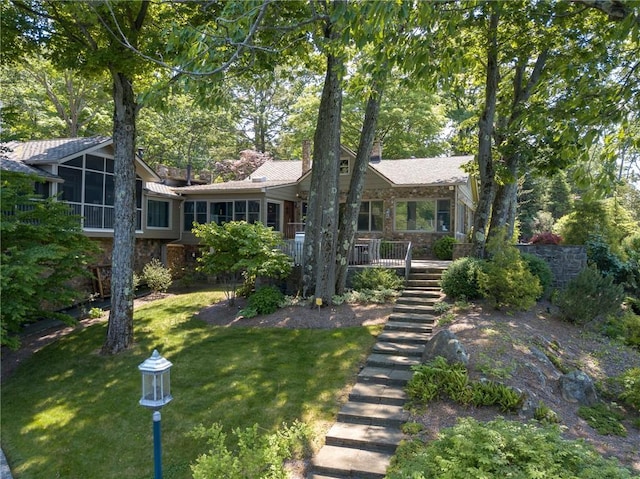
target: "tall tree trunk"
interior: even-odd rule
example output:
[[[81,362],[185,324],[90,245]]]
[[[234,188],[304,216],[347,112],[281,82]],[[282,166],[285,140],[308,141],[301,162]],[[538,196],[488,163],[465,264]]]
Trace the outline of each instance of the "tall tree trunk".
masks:
[[[492,155],[492,142],[499,76],[498,57],[498,43],[497,39],[499,18],[498,7],[490,3],[491,12],[488,32],[487,63],[485,93],[485,105],[479,123],[479,135],[478,158],[480,181],[480,189],[479,202],[474,217],[472,248],[472,254],[477,257],[483,258],[486,241],[486,233],[490,218],[493,199],[495,192],[495,172]]]
[[[519,156],[516,152],[504,159],[508,172],[510,178],[501,184],[497,186],[493,203],[489,233],[489,238],[503,228],[507,227],[506,238],[508,239],[512,238],[514,231],[514,226],[515,214],[512,220],[512,214],[515,210],[515,205],[513,204],[517,198],[517,190],[519,171]]]
[[[366,173],[372,151],[380,108],[380,104],[383,92],[383,82],[375,82],[366,107],[364,119],[354,166],[353,166],[348,195],[346,201],[342,222],[340,226],[336,259],[337,269],[336,289],[338,294],[342,294],[346,287],[349,253],[352,249],[357,227],[359,213],[365,181]]]
[[[136,181],[135,168],[135,142],[136,132],[135,123],[137,108],[131,80],[122,72],[112,72],[114,91],[114,127],[113,132],[115,188],[114,213],[114,233],[112,257],[111,307],[108,323],[107,336],[102,348],[103,354],[115,354],[130,347],[133,342],[133,307],[134,299],[133,276],[133,264],[135,244],[136,210],[135,185]]]
[[[321,298],[327,305],[335,294],[336,276],[335,264],[339,211],[339,176],[342,93],[342,60],[332,54],[327,56],[327,71],[319,109],[318,120],[314,137],[312,175],[308,203],[307,220],[305,230],[305,267],[303,278],[305,292],[314,289],[316,298]]]

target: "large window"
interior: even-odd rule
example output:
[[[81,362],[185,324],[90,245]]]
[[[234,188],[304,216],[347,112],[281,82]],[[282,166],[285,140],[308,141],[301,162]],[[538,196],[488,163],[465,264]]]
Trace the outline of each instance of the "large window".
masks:
[[[220,225],[230,221],[245,221],[249,223],[254,223],[260,221],[260,202],[257,200],[238,200],[234,201],[210,202],[210,221]]]
[[[446,232],[450,230],[450,200],[418,200],[414,201],[397,201],[395,209],[395,231]]]
[[[383,231],[383,201],[362,201],[358,217],[358,231]]]
[[[61,199],[69,204],[74,212],[83,217],[83,227],[89,229],[113,229],[114,221],[114,200],[115,196],[114,159],[88,154],[71,159],[58,167],[58,175],[65,181],[58,187],[61,193]],[[141,230],[142,198],[142,179],[136,178],[136,229]]]
[[[168,228],[170,224],[169,218],[170,206],[169,202],[149,199],[147,203],[147,226],[157,228]]]
[[[184,204],[184,231],[191,231],[193,227],[193,223],[204,224],[207,222],[207,201],[186,201]]]

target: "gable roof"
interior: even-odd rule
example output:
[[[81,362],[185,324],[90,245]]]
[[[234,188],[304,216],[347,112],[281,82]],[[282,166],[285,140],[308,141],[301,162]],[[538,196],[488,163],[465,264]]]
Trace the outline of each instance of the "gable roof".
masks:
[[[267,160],[264,164],[259,167],[245,180],[232,181],[202,185],[197,185],[173,188],[175,192],[182,193],[203,193],[219,191],[234,191],[255,192],[264,191],[265,188],[278,187],[295,184],[302,173],[302,162],[298,160]]]
[[[27,164],[50,164],[59,162],[82,152],[111,142],[110,137],[98,136],[86,138],[67,138],[47,140],[38,140],[22,142],[12,142],[8,145],[13,151],[8,154],[9,158],[14,160],[23,162]]]
[[[474,156],[456,156],[453,157],[417,158],[394,160],[382,160],[376,163],[370,163],[370,167],[395,186],[438,185],[449,185],[466,183],[470,175],[464,171],[461,166],[473,160]]]

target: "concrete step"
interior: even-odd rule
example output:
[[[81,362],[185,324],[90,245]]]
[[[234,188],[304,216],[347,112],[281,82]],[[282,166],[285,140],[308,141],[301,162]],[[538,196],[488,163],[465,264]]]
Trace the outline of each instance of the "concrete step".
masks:
[[[430,338],[430,334],[426,332],[411,332],[403,331],[383,330],[376,340],[386,342],[394,342],[404,344],[425,344]]]
[[[392,386],[405,386],[409,380],[413,377],[413,372],[409,370],[383,368],[367,366],[365,366],[360,372],[357,377],[358,382],[367,383],[378,384]]]
[[[409,369],[413,366],[420,365],[421,359],[416,357],[401,356],[373,353],[367,358],[366,365],[372,367],[404,369]]]
[[[335,446],[325,445],[313,459],[311,463],[311,474],[307,477],[310,479],[319,479],[324,477],[333,478],[383,479],[390,462],[392,454],[387,452],[361,450]]]
[[[363,402],[353,402],[349,401],[343,405],[338,414],[338,422],[359,424],[389,427],[389,426],[398,428],[408,420],[409,416],[408,411],[405,411],[402,406],[382,404],[374,404]]]
[[[353,448],[370,451],[381,451],[394,453],[401,440],[406,436],[398,429],[390,427],[336,422],[328,432],[326,438],[325,445]]]
[[[416,344],[408,344],[392,342],[377,341],[372,350],[375,353],[397,355],[413,357],[421,357],[424,350],[424,345]]]
[[[422,332],[431,333],[433,328],[433,321],[412,322],[393,320],[387,322],[384,329],[388,331],[395,331],[418,332]]]
[[[358,382],[353,387],[349,395],[349,401],[376,403],[402,406],[406,402],[407,396],[403,386],[399,386]]]
[[[392,310],[394,313],[398,313],[402,312],[407,313],[422,313],[431,314],[434,310],[432,305],[421,305],[409,304],[411,305],[404,304],[400,304],[396,303]]]

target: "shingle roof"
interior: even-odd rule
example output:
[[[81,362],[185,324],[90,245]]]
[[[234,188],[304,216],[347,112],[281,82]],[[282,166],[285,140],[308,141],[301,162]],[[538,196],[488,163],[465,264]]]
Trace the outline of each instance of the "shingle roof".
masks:
[[[151,192],[162,195],[171,196],[177,197],[178,195],[174,192],[172,188],[166,185],[161,183],[151,182],[146,182],[146,189]]]
[[[383,160],[378,163],[370,163],[370,166],[396,186],[409,185],[433,185],[466,183],[470,175],[463,171],[461,166],[473,160],[474,156],[457,156],[455,157],[418,158],[395,160]]]
[[[268,181],[284,181],[295,182],[302,174],[302,162],[298,160],[288,161],[280,161],[268,160],[251,174],[251,178],[266,177]]]
[[[99,136],[85,138],[68,138],[48,140],[41,140],[22,142],[12,142],[4,144],[14,150],[6,155],[12,160],[24,162],[30,164],[35,164],[42,163],[51,164],[95,146],[111,141],[109,137]]]
[[[52,179],[59,179],[59,177],[39,168],[30,166],[17,159],[14,151],[16,147],[21,144],[18,142],[13,141],[6,143],[2,143],[2,146],[8,150],[2,152],[0,158],[0,170],[9,171],[25,174],[31,174]]]

